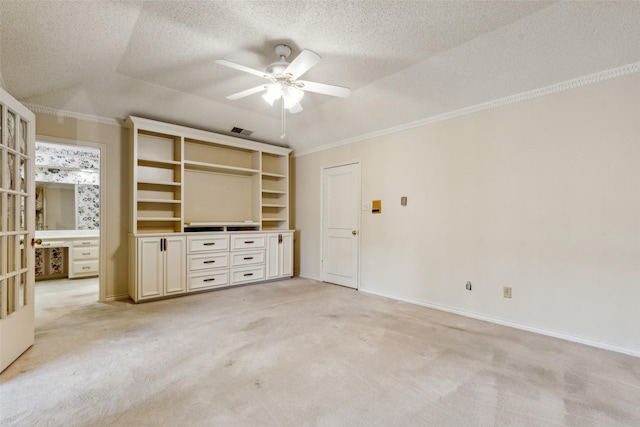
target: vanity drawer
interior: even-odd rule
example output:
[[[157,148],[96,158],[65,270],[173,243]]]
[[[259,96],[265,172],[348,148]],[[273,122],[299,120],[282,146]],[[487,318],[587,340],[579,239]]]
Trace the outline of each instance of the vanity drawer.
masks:
[[[229,282],[228,270],[213,270],[208,272],[202,272],[190,274],[188,278],[187,291],[193,291],[228,286]]]
[[[231,284],[234,285],[253,282],[263,280],[265,275],[265,271],[264,266],[255,267],[237,268],[231,270]]]
[[[260,264],[264,264],[265,260],[265,250],[255,251],[244,252],[232,253],[231,257],[232,257],[231,263],[232,267],[247,265]]]
[[[67,247],[69,246],[69,242],[65,241],[51,241],[43,240],[43,242],[35,245],[35,248],[46,248],[63,247]]]
[[[204,254],[188,255],[188,272],[194,271],[210,269],[215,269],[228,267],[229,263],[229,253],[212,253],[208,254]]]
[[[75,277],[86,276],[97,275],[99,271],[99,264],[98,260],[91,260],[87,261],[73,261],[70,266],[69,277]]]
[[[264,234],[242,234],[238,235],[231,235],[231,250],[234,251],[251,249],[260,248],[262,249],[266,247],[266,238]]]
[[[96,245],[92,247],[72,247],[72,258],[74,261],[79,260],[98,259],[99,249]]]
[[[220,251],[224,251],[228,250],[229,246],[229,238],[228,234],[223,236],[188,236],[188,249],[189,253],[200,252]]]
[[[99,244],[99,240],[89,239],[85,239],[87,240],[74,240],[72,246],[74,247],[93,246],[98,246]]]

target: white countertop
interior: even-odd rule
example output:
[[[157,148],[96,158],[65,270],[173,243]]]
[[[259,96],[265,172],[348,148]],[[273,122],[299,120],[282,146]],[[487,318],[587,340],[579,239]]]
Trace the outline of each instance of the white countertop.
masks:
[[[90,237],[93,238],[99,238],[99,230],[36,230],[35,233],[35,239],[63,239],[86,238]]]

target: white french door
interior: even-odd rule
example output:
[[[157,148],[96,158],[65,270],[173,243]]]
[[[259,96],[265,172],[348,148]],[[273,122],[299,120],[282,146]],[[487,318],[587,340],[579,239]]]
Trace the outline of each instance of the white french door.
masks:
[[[34,343],[34,256],[33,241],[35,224],[34,179],[35,115],[5,91],[0,88],[0,331],[0,373]]]
[[[358,289],[359,258],[360,190],[360,166],[358,162],[350,164],[323,169],[322,232],[322,280],[328,282]]]

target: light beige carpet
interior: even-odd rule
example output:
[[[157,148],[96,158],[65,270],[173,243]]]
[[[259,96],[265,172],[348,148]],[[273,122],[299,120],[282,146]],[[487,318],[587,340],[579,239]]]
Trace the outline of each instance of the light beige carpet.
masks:
[[[136,305],[124,302],[96,303],[97,288],[77,282],[74,286],[38,284],[36,345],[0,376],[0,424],[4,426],[464,426],[579,426],[640,425],[640,359],[403,303],[305,279],[294,279]]]

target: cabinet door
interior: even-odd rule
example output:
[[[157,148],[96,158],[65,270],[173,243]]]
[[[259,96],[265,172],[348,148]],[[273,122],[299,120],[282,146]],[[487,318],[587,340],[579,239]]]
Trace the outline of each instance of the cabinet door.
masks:
[[[280,260],[279,251],[280,247],[279,240],[279,233],[268,233],[267,236],[267,249],[266,272],[266,279],[271,279],[279,277],[279,268]]]
[[[281,260],[280,264],[281,268],[280,271],[280,275],[284,277],[293,277],[293,233],[282,233],[282,241],[280,245],[280,256]]]
[[[165,295],[177,294],[186,292],[186,238],[182,236],[165,237],[164,259],[164,283]]]
[[[137,258],[137,273],[138,299],[143,299],[163,296],[164,282],[164,270],[163,253],[161,250],[161,243],[164,238],[158,237],[138,239],[137,248],[138,255]]]

